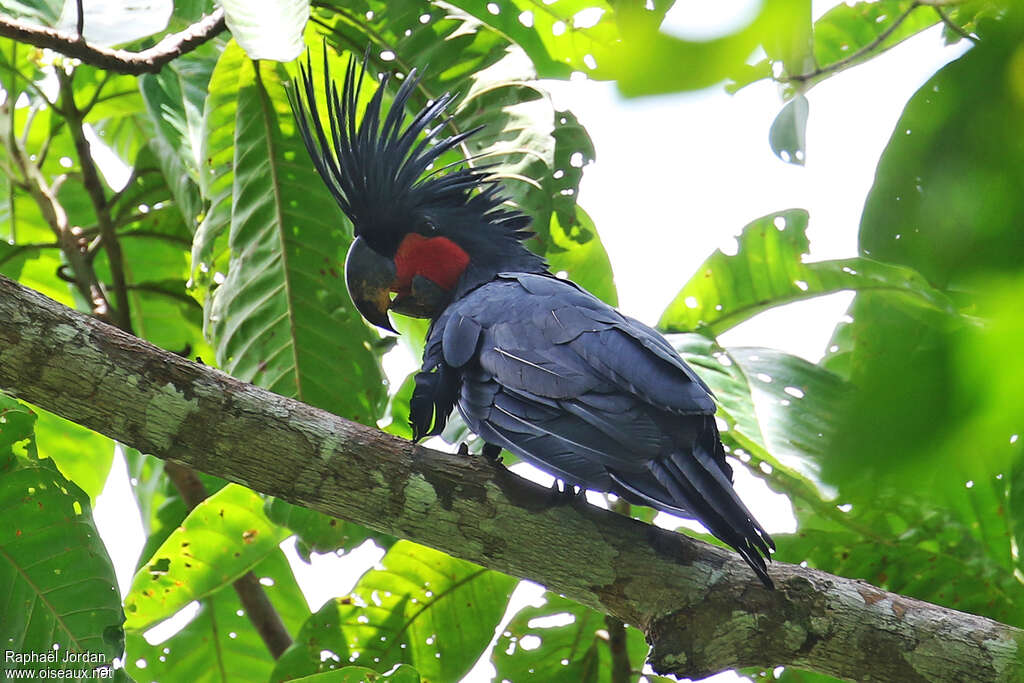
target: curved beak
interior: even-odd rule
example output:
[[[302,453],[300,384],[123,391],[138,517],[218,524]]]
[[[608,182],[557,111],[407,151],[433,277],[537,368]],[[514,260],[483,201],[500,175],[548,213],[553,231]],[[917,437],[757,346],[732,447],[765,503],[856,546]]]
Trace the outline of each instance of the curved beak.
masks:
[[[391,304],[391,293],[396,277],[396,266],[392,260],[379,254],[370,247],[362,237],[357,237],[350,246],[345,264],[346,282],[349,293],[356,308],[367,321],[381,328],[397,333],[392,326],[388,317],[388,310]]]

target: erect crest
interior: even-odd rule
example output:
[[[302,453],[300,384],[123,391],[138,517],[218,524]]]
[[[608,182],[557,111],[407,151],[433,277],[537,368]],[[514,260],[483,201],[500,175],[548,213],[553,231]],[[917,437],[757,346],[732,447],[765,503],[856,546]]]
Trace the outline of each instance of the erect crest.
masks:
[[[366,58],[360,69],[355,58],[349,60],[341,92],[330,76],[326,44],[324,48],[324,75],[329,133],[323,128],[316,100],[309,53],[305,65],[300,64],[300,82],[294,81],[289,96],[295,118],[313,162],[338,203],[353,223],[356,234],[387,241],[392,233],[408,231],[410,214],[418,209],[466,206],[476,210],[486,223],[499,224],[515,233],[518,239],[525,238],[528,218],[519,212],[498,208],[503,200],[493,178],[482,169],[450,168],[463,161],[433,170],[427,177],[422,177],[437,159],[478,131],[479,127],[439,140],[437,134],[447,121],[441,119],[454,97],[447,93],[427,104],[403,130],[406,106],[421,79],[414,68],[405,78],[385,114],[383,110],[383,96],[391,75],[384,73],[360,120],[356,122],[359,96],[366,73]]]

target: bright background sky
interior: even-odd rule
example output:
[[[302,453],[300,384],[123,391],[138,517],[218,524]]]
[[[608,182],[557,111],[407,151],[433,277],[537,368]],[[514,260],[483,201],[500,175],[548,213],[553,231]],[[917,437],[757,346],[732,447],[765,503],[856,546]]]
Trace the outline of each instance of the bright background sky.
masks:
[[[624,101],[611,84],[582,81],[549,83],[557,107],[572,109],[593,139],[597,158],[585,171],[578,200],[594,220],[611,258],[622,311],[652,325],[703,260],[716,248],[735,250],[735,236],[752,219],[781,209],[804,208],[810,211],[811,260],[854,256],[860,211],[874,176],[874,168],[907,100],[941,65],[962,53],[964,46],[943,47],[937,27],[877,58],[829,79],[811,90],[806,165],[801,168],[781,162],[768,146],[768,129],[782,104],[777,86],[761,82],[730,96],[720,86],[696,93]],[[776,347],[815,362],[822,356],[834,326],[843,315],[852,295],[838,294],[771,310],[721,336],[722,344]],[[127,591],[145,539],[122,457],[118,457],[93,514],[115,565],[122,594]],[[282,543],[311,609],[315,611],[329,598],[346,594],[361,574],[384,554],[370,542],[341,558],[332,554],[314,556],[311,566],[298,558],[291,539]],[[667,19],[668,30],[690,37],[707,37],[749,15],[758,2],[679,0]],[[795,529],[788,502],[737,466],[737,490],[770,533]],[[187,623],[197,611],[196,604],[146,634],[151,643],[161,642]],[[386,364],[396,386],[419,361],[395,355]],[[541,588],[523,583],[517,591],[507,616],[541,595]],[[465,680],[474,683],[491,680],[489,652]],[[550,483],[550,478],[517,464],[516,472]],[[820,16],[833,2],[814,2],[815,17]],[[718,683],[738,679],[728,672],[713,678]]]

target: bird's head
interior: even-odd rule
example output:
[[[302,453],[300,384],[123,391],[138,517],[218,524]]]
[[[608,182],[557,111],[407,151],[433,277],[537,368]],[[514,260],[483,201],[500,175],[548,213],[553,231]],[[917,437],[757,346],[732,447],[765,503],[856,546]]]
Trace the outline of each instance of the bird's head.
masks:
[[[417,317],[435,318],[460,290],[490,279],[495,273],[510,270],[537,272],[545,270],[544,261],[521,245],[530,236],[528,216],[504,207],[495,178],[483,169],[467,167],[463,161],[435,168],[439,158],[478,131],[473,128],[440,140],[438,133],[449,121],[443,116],[453,97],[445,93],[406,120],[406,108],[421,79],[411,70],[397,90],[390,106],[384,111],[383,98],[390,76],[385,73],[357,121],[359,97],[367,69],[350,59],[341,90],[330,79],[325,46],[324,63],[328,128],[321,121],[308,58],[290,92],[291,104],[300,131],[317,170],[354,227],[355,238],[346,257],[346,283],[355,306],[367,321],[393,332],[387,310]]]

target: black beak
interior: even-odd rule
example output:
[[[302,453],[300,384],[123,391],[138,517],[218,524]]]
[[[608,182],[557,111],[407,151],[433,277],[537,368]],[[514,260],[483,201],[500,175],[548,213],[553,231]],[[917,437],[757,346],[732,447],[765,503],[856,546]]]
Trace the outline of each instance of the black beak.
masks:
[[[357,237],[350,246],[345,265],[347,287],[355,307],[366,320],[379,327],[397,333],[389,322],[388,311],[391,304],[391,292],[396,276],[396,266],[392,260],[379,254],[370,247],[362,237]]]

